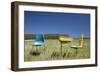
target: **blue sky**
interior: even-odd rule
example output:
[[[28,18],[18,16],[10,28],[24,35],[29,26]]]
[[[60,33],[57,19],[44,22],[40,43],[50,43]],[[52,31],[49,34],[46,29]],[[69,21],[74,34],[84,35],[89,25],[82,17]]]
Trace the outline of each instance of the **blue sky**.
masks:
[[[45,12],[29,11],[24,11],[24,33],[27,34],[44,34],[49,33],[53,34],[51,33],[55,34],[59,33],[60,34],[67,34],[73,37],[78,37],[81,35],[79,34],[84,34],[86,36],[90,36],[90,14],[86,14],[72,13],[65,13],[49,12]]]

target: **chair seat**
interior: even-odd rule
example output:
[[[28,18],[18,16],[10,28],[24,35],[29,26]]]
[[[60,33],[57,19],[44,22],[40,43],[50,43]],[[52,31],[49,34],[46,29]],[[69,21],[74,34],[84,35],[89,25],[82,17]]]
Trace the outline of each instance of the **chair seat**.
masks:
[[[72,38],[70,37],[63,36],[59,36],[59,41],[63,43],[67,43],[72,41]]]
[[[37,41],[39,42],[35,42],[31,45],[34,46],[40,46],[44,45],[44,42],[39,41],[41,42]]]
[[[82,48],[82,46],[77,46],[73,45],[73,46],[70,47],[72,48],[76,48],[74,49]]]

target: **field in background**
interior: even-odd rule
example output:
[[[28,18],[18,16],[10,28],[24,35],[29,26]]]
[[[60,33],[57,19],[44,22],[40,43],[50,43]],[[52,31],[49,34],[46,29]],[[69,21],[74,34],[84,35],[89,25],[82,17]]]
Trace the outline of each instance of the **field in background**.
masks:
[[[78,39],[74,39],[73,42],[65,44],[63,44],[62,51],[63,55],[61,55],[61,49],[60,45],[61,45],[58,39],[46,39],[45,42],[45,46],[33,46],[32,48],[32,43],[35,41],[31,39],[28,39],[23,42],[25,42],[24,46],[25,44],[24,48],[25,46],[24,57],[24,61],[38,61],[53,60],[59,60],[66,59],[64,60],[73,59],[83,59],[90,58],[90,39],[86,38],[88,39],[84,39],[84,45],[82,49],[78,49],[77,51],[77,55],[76,53],[76,49],[71,48],[72,45],[77,45],[78,43]]]

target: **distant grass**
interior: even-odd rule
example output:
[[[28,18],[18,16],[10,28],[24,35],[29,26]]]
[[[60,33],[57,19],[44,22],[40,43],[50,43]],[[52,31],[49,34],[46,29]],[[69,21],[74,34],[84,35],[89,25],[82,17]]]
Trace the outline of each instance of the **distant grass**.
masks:
[[[84,47],[81,49],[77,49],[77,55],[76,53],[76,49],[71,48],[71,45],[77,45],[78,43],[78,39],[74,39],[74,41],[70,43],[64,44],[63,43],[62,52],[62,56],[61,53],[61,49],[60,45],[61,45],[59,41],[56,39],[46,39],[45,42],[45,48],[44,50],[44,46],[37,46],[39,47],[33,46],[33,49],[32,46],[32,42],[33,44],[34,40],[25,40],[25,49],[24,60],[27,61],[37,61],[52,60],[58,60],[67,59],[65,60],[70,59],[83,59],[90,58],[90,40],[88,39],[84,39]]]

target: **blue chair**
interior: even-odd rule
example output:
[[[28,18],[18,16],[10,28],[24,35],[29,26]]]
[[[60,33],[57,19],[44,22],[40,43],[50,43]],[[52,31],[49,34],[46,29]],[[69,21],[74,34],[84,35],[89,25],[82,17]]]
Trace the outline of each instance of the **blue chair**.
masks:
[[[35,46],[37,47],[40,46],[44,46],[44,50],[45,49],[44,36],[43,34],[37,34],[36,33],[35,40],[32,44],[32,49],[34,45]],[[37,48],[36,49],[37,51]]]

